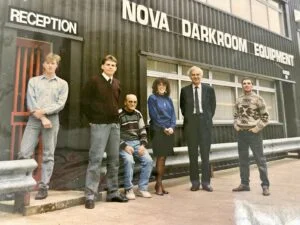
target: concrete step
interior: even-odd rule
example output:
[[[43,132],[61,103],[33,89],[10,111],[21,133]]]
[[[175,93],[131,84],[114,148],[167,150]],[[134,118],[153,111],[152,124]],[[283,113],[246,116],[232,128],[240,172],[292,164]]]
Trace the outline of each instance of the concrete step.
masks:
[[[85,199],[83,191],[76,191],[68,190],[64,191],[50,190],[49,189],[47,198],[42,200],[35,200],[34,198],[38,191],[30,192],[30,205],[25,207],[23,214],[25,216],[33,215],[36,214],[40,214],[53,211],[64,209],[75,206],[82,205],[84,208]],[[164,185],[166,188],[186,183],[188,183],[188,177],[181,177],[179,178],[164,180]],[[13,213],[14,207],[14,200],[4,201],[0,201],[0,211],[9,213]],[[106,191],[102,191],[104,192],[100,192],[97,201],[106,201]],[[153,193],[154,189],[155,182],[149,182],[149,191]],[[118,191],[123,192],[123,187]],[[133,189],[137,189],[136,185]]]
[[[70,207],[79,205],[84,204],[84,193],[81,191],[63,191],[49,190],[47,198],[42,200],[35,200],[34,198],[37,192],[31,192],[30,201],[30,205],[25,207],[23,214],[25,216],[36,214],[44,213],[57,210],[68,208]],[[12,213],[14,208],[13,206],[14,204],[14,200],[9,200],[11,201],[0,201],[0,210],[3,211]]]

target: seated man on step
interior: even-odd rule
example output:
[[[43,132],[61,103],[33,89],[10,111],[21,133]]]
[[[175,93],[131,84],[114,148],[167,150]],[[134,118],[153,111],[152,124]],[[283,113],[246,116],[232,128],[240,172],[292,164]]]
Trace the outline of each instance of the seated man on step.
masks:
[[[124,185],[126,197],[130,200],[135,200],[135,194],[133,190],[133,185],[132,183],[134,167],[135,162],[134,159],[135,158],[139,159],[141,166],[141,170],[140,177],[138,185],[137,195],[146,198],[150,198],[152,197],[148,190],[148,184],[152,169],[152,163],[153,161],[147,150],[144,146],[148,143],[147,140],[147,135],[143,118],[141,113],[136,109],[137,103],[137,97],[133,94],[127,94],[125,98],[124,104],[124,108],[120,109],[119,113],[120,131],[120,155],[124,163]]]

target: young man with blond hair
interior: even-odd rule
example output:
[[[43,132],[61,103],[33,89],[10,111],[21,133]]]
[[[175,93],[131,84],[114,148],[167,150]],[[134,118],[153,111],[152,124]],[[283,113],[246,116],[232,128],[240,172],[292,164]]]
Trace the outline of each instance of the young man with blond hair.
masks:
[[[68,85],[66,81],[58,77],[55,72],[61,59],[59,55],[49,53],[45,58],[43,65],[43,74],[39,76],[34,77],[29,80],[27,91],[27,107],[30,114],[28,122],[25,129],[21,144],[19,155],[19,159],[24,159],[31,158],[38,143],[38,139],[40,132],[42,135],[43,150],[42,165],[42,173],[41,180],[39,183],[39,190],[35,198],[36,200],[45,199],[48,195],[49,182],[52,175],[54,164],[54,156],[59,128],[59,117],[58,113],[64,108],[68,95]]]

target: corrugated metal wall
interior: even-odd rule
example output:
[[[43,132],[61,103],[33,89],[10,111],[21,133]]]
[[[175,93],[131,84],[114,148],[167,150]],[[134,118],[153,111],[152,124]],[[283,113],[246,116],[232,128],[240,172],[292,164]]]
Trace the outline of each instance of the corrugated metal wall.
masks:
[[[1,16],[2,28],[7,15],[7,6],[12,5],[32,10],[78,21],[79,25],[79,34],[84,37],[83,54],[83,80],[86,80],[87,75],[93,74],[99,72],[99,59],[107,53],[111,53],[117,56],[120,62],[118,74],[123,84],[128,90],[132,89],[137,90],[139,83],[138,65],[139,65],[137,52],[142,51],[213,65],[272,76],[281,77],[281,67],[285,68],[294,74],[295,68],[283,65],[276,66],[274,62],[230,49],[188,38],[176,33],[180,31],[179,20],[182,18],[201,25],[205,25],[246,39],[250,42],[257,42],[294,55],[298,55],[298,51],[291,40],[270,32],[218,10],[192,0],[169,0],[165,1],[157,0],[146,0],[142,1],[136,0],[132,1],[150,8],[164,12],[169,16],[170,32],[163,31],[121,19],[122,1],[118,0],[30,0],[22,1],[18,0],[12,1],[1,1],[0,5],[2,10]]]
[[[292,20],[291,27],[292,32],[293,48],[295,52],[295,63],[296,65],[294,73],[295,76],[293,77],[296,82],[296,99],[298,100],[296,105],[298,113],[298,118],[295,118],[296,123],[298,132],[299,135],[300,129],[300,120],[299,116],[300,110],[300,101],[299,103],[300,95],[299,85],[300,83],[300,54],[299,56],[300,47],[298,46],[297,39],[297,35],[296,31],[300,32],[300,23],[295,23],[294,10],[295,9],[299,11],[300,11],[300,2],[299,0],[295,0],[293,1],[289,1],[291,20]]]
[[[3,41],[3,32],[4,24],[7,20],[8,5],[10,5],[77,21],[79,26],[79,35],[84,38],[82,52],[82,76],[80,81],[82,85],[87,81],[88,77],[100,71],[100,58],[107,54],[114,54],[119,61],[117,76],[121,81],[124,93],[132,92],[137,93],[140,100],[140,107],[145,116],[146,108],[146,63],[142,62],[139,53],[141,51],[169,57],[221,67],[281,78],[283,69],[290,71],[294,80],[299,73],[299,55],[294,32],[297,28],[292,24],[293,35],[291,40],[266,30],[221,11],[192,0],[131,0],[131,1],[162,12],[167,14],[170,27],[170,32],[155,29],[149,26],[145,26],[122,19],[122,0],[28,0],[24,1],[18,0],[0,1],[1,16],[0,41]],[[295,67],[291,67],[245,53],[185,37],[181,35],[181,19],[186,19],[191,22],[206,26],[244,38],[251,42],[256,42],[296,56]],[[291,16],[294,8],[300,8],[298,1],[291,1],[290,10]]]

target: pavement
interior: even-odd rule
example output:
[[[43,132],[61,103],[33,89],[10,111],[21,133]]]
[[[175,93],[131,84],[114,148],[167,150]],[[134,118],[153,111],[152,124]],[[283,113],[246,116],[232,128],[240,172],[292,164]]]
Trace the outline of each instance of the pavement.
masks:
[[[268,163],[271,196],[263,196],[261,190],[258,170],[255,165],[251,165],[251,192],[245,192],[235,193],[230,190],[239,185],[239,168],[234,168],[215,172],[211,182],[215,192],[210,193],[202,190],[191,192],[189,178],[183,177],[166,180],[164,182],[166,188],[171,194],[160,196],[154,194],[154,182],[149,183],[149,190],[154,196],[150,199],[140,197],[127,203],[110,203],[103,201],[96,202],[95,208],[91,210],[85,209],[82,200],[83,192],[66,191],[62,192],[50,191],[49,196],[46,200],[37,201],[31,200],[31,205],[37,207],[44,204],[49,206],[57,205],[57,209],[60,209],[59,205],[62,205],[61,200],[66,201],[72,199],[76,202],[77,206],[67,205],[69,208],[60,206],[62,210],[56,210],[51,212],[43,213],[26,216],[0,211],[0,225],[113,225],[117,224],[122,225],[171,225],[281,225],[300,225],[300,160],[293,156],[281,160],[273,161]]]

